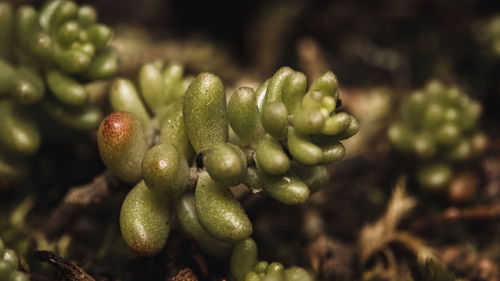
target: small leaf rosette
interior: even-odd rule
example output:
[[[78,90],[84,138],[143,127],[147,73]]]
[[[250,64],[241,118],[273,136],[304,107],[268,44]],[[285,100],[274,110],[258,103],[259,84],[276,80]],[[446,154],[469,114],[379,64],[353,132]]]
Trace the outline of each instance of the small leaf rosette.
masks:
[[[421,186],[430,190],[441,190],[447,187],[453,176],[453,169],[455,165],[472,159],[483,151],[485,147],[486,137],[477,128],[482,108],[478,102],[471,99],[462,91],[455,87],[446,87],[438,81],[432,81],[423,89],[412,93],[402,108],[400,118],[389,127],[388,136],[393,147],[399,152],[410,155],[416,158],[420,164],[417,173],[417,179]]]
[[[235,135],[236,142],[246,144],[256,152],[252,155],[256,167],[248,167],[244,183],[254,191],[263,193],[285,204],[300,204],[305,202],[311,193],[317,191],[320,187],[328,182],[329,177],[326,166],[343,158],[345,149],[341,141],[351,137],[359,131],[359,122],[348,113],[337,111],[340,103],[337,77],[331,72],[327,72],[315,79],[308,90],[305,75],[288,67],[282,67],[255,91],[250,88],[243,87],[235,90],[228,103],[228,117],[231,130]]]
[[[50,98],[61,106],[70,108],[87,105],[89,94],[82,83],[111,77],[116,72],[118,65],[116,56],[107,46],[112,36],[112,30],[108,27],[97,22],[97,13],[91,6],[78,6],[74,1],[60,0],[48,1],[39,12],[31,6],[22,6],[14,10],[9,3],[0,3],[0,66],[1,70],[0,81],[0,94],[9,97],[22,104],[29,105],[40,102],[48,91],[52,93]]]
[[[235,244],[230,260],[230,268],[231,276],[237,281],[313,281],[315,280],[311,274],[306,270],[300,267],[295,266],[285,269],[281,263],[277,262],[268,263],[267,261],[258,261],[258,252],[256,243],[252,238],[248,238]]]
[[[113,31],[108,27],[97,22],[97,13],[91,6],[86,5],[78,6],[74,1],[60,0],[48,1],[40,10],[26,4],[15,9],[7,2],[0,3],[0,102],[3,132],[0,137],[0,153],[11,161],[32,155],[38,150],[42,137],[50,139],[70,136],[82,131],[96,130],[102,118],[102,112],[89,102],[90,93],[85,84],[92,81],[108,78],[116,73],[118,66],[117,57],[107,46]],[[0,171],[0,175],[7,176]]]

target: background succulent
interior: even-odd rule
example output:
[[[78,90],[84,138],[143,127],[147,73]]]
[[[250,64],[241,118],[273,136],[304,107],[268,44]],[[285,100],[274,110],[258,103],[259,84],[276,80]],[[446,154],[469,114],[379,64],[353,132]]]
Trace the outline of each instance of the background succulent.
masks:
[[[230,261],[231,275],[236,281],[311,281],[315,279],[304,269],[296,266],[285,269],[281,263],[277,262],[268,263],[267,261],[258,261],[258,251],[256,243],[252,238],[248,238],[237,243],[234,246]]]
[[[54,0],[47,3],[39,10],[27,5],[14,8],[7,2],[0,3],[0,110],[2,120],[0,142],[0,172],[4,176],[15,176],[21,165],[17,160],[35,154],[43,138],[47,139],[60,137],[80,131],[87,131],[96,129],[103,115],[96,106],[89,103],[90,94],[84,83],[110,77],[115,73],[118,67],[116,55],[106,46],[113,35],[110,28],[97,22],[97,12],[89,5],[78,6],[74,1]]]
[[[392,124],[388,131],[389,139],[394,148],[401,152],[416,157],[420,163],[417,172],[417,180],[423,187],[436,190],[447,187],[453,177],[454,164],[465,162],[479,155],[485,148],[486,136],[476,127],[482,110],[481,105],[467,96],[463,91],[456,87],[447,87],[436,81],[432,81],[424,89],[413,92],[401,109],[401,114],[398,120]]]
[[[18,270],[20,264],[20,260],[16,252],[11,249],[6,248],[2,240],[0,238],[0,281],[25,281],[29,280],[27,274],[23,272]]]

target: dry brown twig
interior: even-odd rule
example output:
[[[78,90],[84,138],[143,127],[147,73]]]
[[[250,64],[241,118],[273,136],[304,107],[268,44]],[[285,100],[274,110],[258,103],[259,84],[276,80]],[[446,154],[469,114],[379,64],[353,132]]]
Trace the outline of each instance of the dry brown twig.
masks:
[[[48,251],[35,251],[34,255],[38,260],[49,263],[51,265],[60,273],[65,280],[72,281],[97,281],[93,277],[86,273],[84,270],[77,266],[56,255],[55,253]]]
[[[396,227],[403,217],[416,205],[416,201],[406,194],[405,183],[404,177],[397,181],[398,182],[392,196],[384,215],[374,223],[364,226],[360,233],[358,241],[361,264],[365,264],[368,259],[376,252],[395,239],[397,235]]]
[[[80,211],[87,206],[100,203],[112,193],[112,189],[116,188],[119,184],[119,181],[109,172],[107,171],[94,178],[92,182],[81,186],[77,186],[70,189],[62,201],[50,214],[40,227],[43,233],[50,237],[64,228],[74,217]]]
[[[486,206],[478,206],[467,208],[460,209],[456,207],[452,207],[447,209],[441,213],[436,215],[431,218],[421,218],[416,220],[411,224],[410,228],[415,231],[421,231],[427,228],[435,225],[439,225],[445,223],[449,223],[464,220],[500,220],[500,205],[496,205]]]

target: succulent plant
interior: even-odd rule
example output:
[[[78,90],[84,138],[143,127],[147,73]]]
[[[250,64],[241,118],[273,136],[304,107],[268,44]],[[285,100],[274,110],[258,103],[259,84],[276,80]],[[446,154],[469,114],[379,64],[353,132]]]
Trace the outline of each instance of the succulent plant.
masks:
[[[19,170],[17,159],[33,155],[38,149],[43,135],[50,135],[62,128],[72,132],[96,129],[103,116],[97,107],[89,103],[89,93],[84,83],[109,77],[117,71],[117,56],[106,46],[112,35],[111,28],[97,22],[97,13],[90,5],[78,6],[74,1],[54,0],[46,3],[38,12],[34,7],[25,5],[15,9],[7,2],[0,3],[0,113],[1,123],[0,146],[1,162],[12,169],[0,169],[0,173],[7,177],[12,170]]]
[[[391,125],[388,131],[388,136],[391,143],[396,150],[413,156],[418,159],[419,165],[416,177],[421,186],[431,190],[440,190],[447,187],[453,176],[453,167],[457,164],[471,159],[478,155],[485,147],[485,135],[477,129],[477,123],[480,117],[482,108],[479,103],[469,98],[463,91],[456,87],[446,87],[438,81],[432,81],[422,90],[413,92],[402,107],[400,118]]]
[[[333,73],[328,72],[315,80],[307,91],[306,76],[287,67],[281,68],[255,91],[247,87],[237,88],[227,103],[223,82],[214,74],[202,73],[194,78],[184,77],[182,65],[172,63],[164,67],[161,62],[150,62],[140,69],[136,86],[130,80],[119,78],[113,82],[110,92],[111,105],[114,111],[102,121],[98,131],[98,145],[101,157],[108,169],[125,182],[137,184],[128,194],[122,206],[120,224],[125,241],[136,254],[147,256],[155,255],[164,247],[169,233],[171,216],[175,214],[186,235],[198,242],[202,250],[215,257],[228,257],[234,244],[251,236],[253,230],[251,222],[242,206],[228,187],[243,184],[254,193],[261,193],[286,204],[300,204],[327,182],[329,177],[326,165],[342,159],[345,152],[340,140],[349,138],[358,131],[359,125],[355,118],[344,112],[334,111],[339,103],[337,80]]]
[[[29,280],[27,274],[21,271],[18,271],[19,262],[19,258],[16,252],[10,249],[6,248],[2,240],[0,238],[0,281],[25,281]]]
[[[256,243],[252,238],[248,238],[235,244],[233,250],[230,261],[231,275],[237,281],[313,281],[314,279],[309,272],[302,268],[296,266],[285,269],[281,263],[277,262],[268,263],[267,261],[258,261],[258,252]]]

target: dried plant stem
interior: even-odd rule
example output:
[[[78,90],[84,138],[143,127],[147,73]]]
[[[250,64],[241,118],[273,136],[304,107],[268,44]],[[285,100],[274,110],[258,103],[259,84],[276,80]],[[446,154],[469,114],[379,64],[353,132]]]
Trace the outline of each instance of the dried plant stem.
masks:
[[[463,220],[500,220],[500,205],[496,205],[486,206],[478,206],[469,208],[465,208],[461,209],[454,207],[449,208],[442,212],[430,218],[423,218],[415,220],[411,225],[411,229],[415,231],[421,231],[431,226]]]
[[[49,251],[35,251],[34,255],[38,260],[49,263],[51,265],[63,276],[65,280],[72,281],[95,281],[95,279],[84,271],[84,270]]]
[[[119,180],[107,171],[95,177],[92,182],[81,186],[72,187],[68,192],[61,203],[52,211],[41,227],[42,232],[49,236],[54,235],[64,228],[82,209],[90,205],[100,203],[112,193],[112,189],[116,188],[119,184]]]

